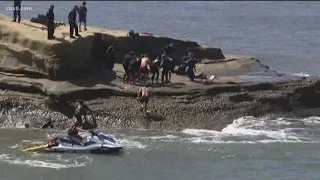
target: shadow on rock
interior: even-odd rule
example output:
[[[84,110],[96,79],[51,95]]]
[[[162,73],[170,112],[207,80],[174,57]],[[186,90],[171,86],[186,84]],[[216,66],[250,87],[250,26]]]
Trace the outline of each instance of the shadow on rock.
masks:
[[[111,83],[112,81],[116,79],[116,73],[113,71],[108,71],[104,69],[100,68],[102,69],[97,69],[92,72],[92,74],[86,77],[77,79],[75,80],[70,80],[69,82],[75,85],[82,87],[92,87],[98,84],[101,84],[111,86],[116,86],[116,85]]]

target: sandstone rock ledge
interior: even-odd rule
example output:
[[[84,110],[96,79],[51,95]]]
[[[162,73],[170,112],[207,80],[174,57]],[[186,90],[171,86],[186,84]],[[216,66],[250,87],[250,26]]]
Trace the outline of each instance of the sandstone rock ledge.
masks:
[[[4,114],[10,111],[12,116],[17,113],[16,118],[23,117],[23,121],[30,121],[33,126],[38,127],[42,121],[49,117],[57,120],[57,127],[65,128],[67,117],[61,115],[71,116],[68,102],[77,99],[85,99],[96,114],[101,128],[149,128],[179,130],[186,128],[199,128],[220,130],[236,118],[249,115],[260,116],[271,114],[293,117],[297,116],[301,117],[317,115],[320,102],[320,94],[318,94],[320,86],[318,79],[307,79],[279,73],[262,64],[255,58],[246,56],[224,55],[220,48],[202,47],[195,42],[185,41],[162,37],[144,37],[132,38],[126,37],[127,31],[121,31],[92,28],[82,33],[82,37],[77,39],[68,39],[68,27],[60,27],[56,29],[56,40],[46,40],[46,31],[43,26],[23,20],[21,24],[10,22],[10,18],[1,15],[0,20],[0,88],[7,91],[0,92],[1,105]],[[124,54],[133,49],[138,53],[149,53],[152,57],[160,54],[166,45],[172,42],[176,43],[176,52],[174,56],[178,58],[185,54],[187,48],[193,49],[198,57],[202,59],[202,64],[197,64],[197,72],[216,76],[211,84],[204,85],[200,80],[189,82],[185,76],[173,75],[171,86],[153,86],[152,91],[154,96],[151,102],[152,115],[144,116],[137,108],[137,103],[135,99],[139,86],[126,85],[121,82],[122,68],[120,64],[116,64],[115,73],[97,69],[92,70],[92,64],[97,59],[103,59],[103,53],[92,53],[93,44],[98,32],[104,40],[94,47],[104,50],[110,44],[115,43],[118,49],[116,56],[117,63],[121,62]],[[31,110],[46,112],[37,115],[27,112]],[[55,113],[51,110],[62,113]],[[4,120],[0,124],[5,124]]]

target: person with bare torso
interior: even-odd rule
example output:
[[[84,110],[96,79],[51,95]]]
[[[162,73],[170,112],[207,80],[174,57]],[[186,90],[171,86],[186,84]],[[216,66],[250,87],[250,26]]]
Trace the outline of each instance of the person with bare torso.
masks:
[[[150,59],[149,59],[147,54],[144,54],[143,58],[141,59],[140,70],[140,71],[142,75],[142,80],[145,81],[148,79],[148,76],[150,68],[151,63]]]
[[[147,107],[149,100],[150,96],[150,92],[148,88],[147,87],[143,87],[141,88],[140,89],[138,93],[138,98],[136,98],[140,101],[142,110],[144,110],[145,113],[149,112],[147,111]]]

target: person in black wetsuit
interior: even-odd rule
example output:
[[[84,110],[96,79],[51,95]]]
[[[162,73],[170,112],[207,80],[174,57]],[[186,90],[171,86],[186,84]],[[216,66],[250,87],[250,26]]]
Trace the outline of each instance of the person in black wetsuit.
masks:
[[[69,13],[68,18],[70,29],[70,38],[76,38],[73,36],[74,34],[75,31],[75,36],[80,36],[78,32],[78,27],[76,21],[77,14],[78,8],[78,6],[74,6],[74,7]]]
[[[161,77],[162,84],[168,83],[168,75],[170,68],[170,62],[168,58],[165,54],[162,54],[161,59],[162,59],[161,61],[160,68],[162,68],[162,72]]]
[[[128,67],[129,73],[131,75],[129,75],[131,79],[129,80],[132,81],[134,84],[135,82],[135,80],[140,70],[140,65],[139,58],[134,57],[134,59],[133,57],[129,64],[129,69]]]
[[[54,31],[55,27],[54,18],[54,14],[53,9],[54,11],[54,5],[51,5],[48,11],[47,12],[46,17],[47,15],[48,22],[47,26],[48,34],[47,38],[50,40],[50,39],[54,39]]]
[[[194,58],[193,54],[190,54],[189,60],[186,62],[187,71],[187,75],[190,80],[190,81],[194,82],[194,81],[195,73],[194,75],[195,66],[197,62],[198,61]]]
[[[172,56],[174,45],[172,42],[171,44],[170,44],[165,47],[164,54],[170,57]]]
[[[21,19],[21,0],[14,0],[14,9],[13,14],[14,12],[14,17],[12,21],[12,22],[16,22],[20,23]]]
[[[123,81],[126,82],[128,82],[130,79],[129,65],[131,61],[134,57],[134,51],[129,52],[131,53],[125,55],[124,60],[122,64],[125,72],[124,73]]]
[[[110,45],[106,51],[107,63],[107,67],[109,70],[113,70],[115,62],[114,57],[115,50],[115,46],[114,45]]]
[[[52,119],[50,117],[41,127],[41,129],[47,129],[48,127],[53,128],[54,128]]]
[[[154,62],[152,62],[150,70],[152,74],[151,81],[152,79],[152,84],[154,83],[154,79],[156,75],[156,83],[158,83],[159,75],[159,71],[161,60],[160,62],[160,58],[159,56],[154,60],[152,61]]]
[[[172,58],[168,58],[169,63],[169,67],[168,78],[170,83],[171,81],[171,74],[174,73],[175,67],[175,63],[173,59]]]

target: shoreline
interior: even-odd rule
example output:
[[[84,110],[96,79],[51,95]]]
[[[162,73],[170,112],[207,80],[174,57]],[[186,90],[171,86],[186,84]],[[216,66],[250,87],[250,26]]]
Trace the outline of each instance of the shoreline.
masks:
[[[39,24],[24,21],[20,24],[9,22],[7,18],[0,16],[0,27],[2,54],[0,61],[0,88],[7,91],[0,94],[0,105],[3,109],[3,115],[14,109],[21,116],[29,116],[32,110],[42,111],[42,115],[32,115],[28,120],[32,127],[39,127],[48,117],[56,120],[56,128],[66,128],[71,112],[69,102],[79,99],[84,99],[97,117],[99,128],[135,128],[177,130],[190,128],[220,130],[229,124],[235,119],[245,116],[253,116],[257,117],[271,114],[292,117],[302,117],[318,115],[320,103],[320,80],[312,77],[299,77],[277,72],[262,64],[258,59],[248,56],[225,55],[220,48],[202,46],[195,42],[185,41],[163,37],[145,37],[131,38],[123,36],[123,32],[112,31],[89,27],[90,31],[84,33],[82,38],[72,40],[67,38],[68,27],[57,27],[56,32],[57,40],[46,40],[46,32],[41,29]],[[198,75],[202,73],[207,76],[207,80],[197,79],[196,82],[189,82],[186,76],[173,74],[171,85],[158,85],[151,88],[153,96],[150,105],[151,114],[145,117],[138,109],[139,105],[135,98],[140,86],[123,84],[121,79],[123,72],[121,62],[124,54],[136,46],[139,53],[149,52],[153,56],[162,51],[169,42],[177,42],[177,53],[173,56],[181,59],[187,48],[191,48],[202,61],[196,67]],[[116,64],[113,72],[108,72],[102,69],[95,68],[88,72],[88,62],[98,53],[92,53],[91,50],[94,43],[95,33],[100,33],[104,40],[100,48],[116,42],[120,50],[116,53]],[[208,80],[211,75],[215,76],[214,80]],[[37,32],[37,36],[32,36],[31,32]],[[1,120],[0,125],[5,123],[5,120]]]

